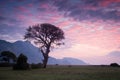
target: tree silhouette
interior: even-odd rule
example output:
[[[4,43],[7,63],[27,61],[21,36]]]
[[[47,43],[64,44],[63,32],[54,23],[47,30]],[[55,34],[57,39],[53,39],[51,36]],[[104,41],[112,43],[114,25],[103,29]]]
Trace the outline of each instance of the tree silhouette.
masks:
[[[14,70],[25,70],[29,69],[29,64],[27,62],[27,57],[21,53],[18,57],[17,62],[13,67]]]
[[[9,51],[3,51],[2,53],[1,51],[1,56],[6,56],[8,58],[2,58],[9,63],[11,58],[15,63],[16,61],[17,58],[16,58],[15,54]]]
[[[110,66],[115,67],[119,67],[119,64],[117,63],[111,63]]]
[[[23,64],[27,63],[27,57],[25,55],[21,54],[20,54],[17,60],[17,64]]]
[[[25,39],[34,41],[35,44],[38,44],[42,53],[44,58],[43,63],[43,68],[47,68],[46,67],[48,61],[49,53],[52,47],[56,47],[54,46],[59,45],[65,44],[60,40],[64,39],[64,32],[59,28],[51,24],[47,23],[42,23],[44,24],[33,25],[35,26],[30,26],[27,30],[26,34],[25,35]]]

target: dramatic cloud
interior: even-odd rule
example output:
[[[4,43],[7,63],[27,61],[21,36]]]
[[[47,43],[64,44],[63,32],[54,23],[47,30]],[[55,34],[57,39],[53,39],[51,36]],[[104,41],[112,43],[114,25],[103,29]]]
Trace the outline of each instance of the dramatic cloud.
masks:
[[[106,0],[60,0],[58,1],[56,0],[54,4],[55,4],[55,5],[58,9],[59,11],[63,11],[65,16],[72,17],[77,20],[84,20],[88,19],[86,20],[90,19],[89,20],[93,19],[97,20],[98,19],[109,20],[107,19],[112,20],[119,21],[120,19],[120,13],[119,15],[120,11],[120,7],[119,3],[120,5],[120,0],[108,0],[110,1]]]

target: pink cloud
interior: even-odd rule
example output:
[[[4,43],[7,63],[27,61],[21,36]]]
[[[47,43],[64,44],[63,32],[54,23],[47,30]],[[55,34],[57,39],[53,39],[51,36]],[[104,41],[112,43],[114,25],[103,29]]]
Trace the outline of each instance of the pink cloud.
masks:
[[[87,10],[91,10],[95,11],[99,8],[92,6],[84,6],[86,7],[82,7]]]
[[[117,14],[116,15],[120,16],[120,11],[115,13]]]
[[[31,3],[27,5],[29,7],[33,7],[33,4]]]
[[[34,15],[30,13],[28,15],[29,17],[33,17]]]
[[[43,3],[45,4],[40,4],[40,7],[47,9],[51,7],[50,6],[48,3]]]
[[[26,17],[26,16],[22,14],[18,14],[16,15],[17,19],[24,21]]]
[[[109,25],[105,25],[108,23],[105,24],[105,23],[101,21],[97,21],[93,23],[89,22],[83,23],[78,23],[74,24],[72,28],[70,27],[71,28],[67,29],[65,33],[66,33],[66,35],[70,38],[68,39],[72,39],[76,41],[76,43],[82,43],[92,45],[101,47],[109,49],[113,48],[117,48],[115,47],[119,46],[120,39],[116,34],[116,33],[119,28],[119,27],[117,28],[114,26],[110,29],[109,30],[104,27],[109,27]],[[70,24],[68,23],[70,22],[65,22],[62,24],[60,25],[66,25],[66,23]],[[100,22],[102,23],[99,23]]]
[[[109,5],[110,4],[120,2],[120,0],[104,0],[99,4],[104,7],[105,7]]]
[[[17,11],[21,12],[25,12],[26,13],[30,11],[25,7],[21,6],[17,6],[19,7],[15,7],[16,12],[19,12]]]
[[[56,11],[55,15],[46,16],[48,15],[46,14],[40,14],[39,20],[40,18],[41,20],[37,22],[44,22],[44,20],[45,18],[46,22],[52,23],[61,28],[65,31],[65,36],[66,34],[67,40],[68,38],[70,42],[73,41],[75,42],[73,43],[86,44],[93,46],[97,46],[102,48],[111,49],[118,47],[120,42],[120,38],[115,34],[119,27],[118,28],[114,27],[117,26],[115,22],[111,21],[105,22],[102,20],[96,20],[95,22],[87,21],[80,22],[78,21],[79,22],[69,19],[70,18],[66,19],[63,15],[58,15],[60,14]],[[34,19],[32,22],[29,23],[35,23]],[[38,16],[35,17],[38,18]],[[43,17],[44,16],[46,17]],[[109,24],[110,23],[112,24]]]

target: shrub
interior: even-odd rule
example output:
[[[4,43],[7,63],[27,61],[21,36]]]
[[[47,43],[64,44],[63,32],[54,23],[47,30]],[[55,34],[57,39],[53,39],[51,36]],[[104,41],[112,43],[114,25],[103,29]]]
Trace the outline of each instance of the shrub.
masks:
[[[119,64],[115,63],[111,63],[110,66],[115,67],[119,67]]]

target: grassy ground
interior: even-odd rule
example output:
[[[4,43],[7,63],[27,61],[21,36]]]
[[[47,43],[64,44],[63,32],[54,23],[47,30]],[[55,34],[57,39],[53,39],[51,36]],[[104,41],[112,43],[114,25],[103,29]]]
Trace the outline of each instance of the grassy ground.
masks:
[[[74,66],[70,67],[66,66],[61,66],[53,67],[55,66],[51,67],[53,66],[49,67],[46,69],[33,69],[25,71],[13,71],[12,68],[6,68],[0,67],[0,80],[120,80],[120,67],[108,67],[92,66]]]

